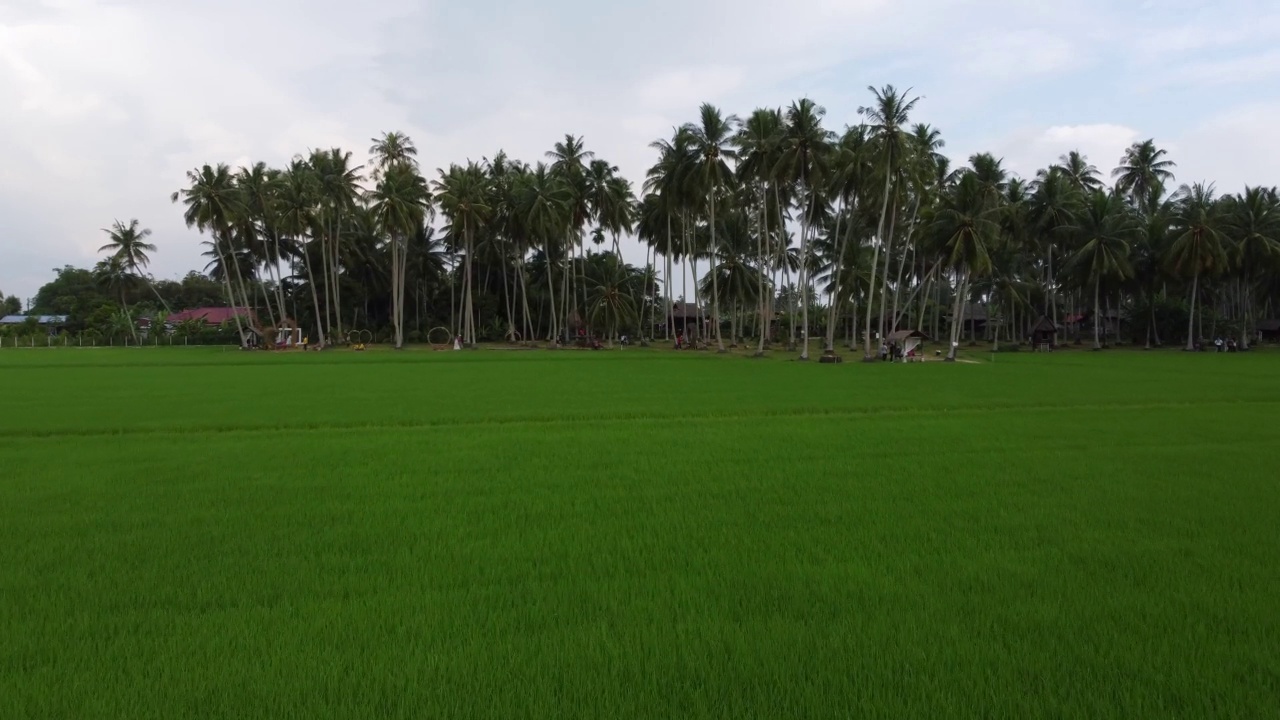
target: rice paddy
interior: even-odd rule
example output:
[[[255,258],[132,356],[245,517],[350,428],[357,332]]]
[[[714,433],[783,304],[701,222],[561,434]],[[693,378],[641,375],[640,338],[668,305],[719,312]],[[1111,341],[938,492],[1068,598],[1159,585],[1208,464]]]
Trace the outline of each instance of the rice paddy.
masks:
[[[214,349],[0,351],[0,716],[20,718],[621,718],[1274,717],[1280,705],[1280,435],[1280,355],[1270,351],[1233,355],[1128,352],[985,355],[981,364],[825,365],[660,351],[256,354]]]

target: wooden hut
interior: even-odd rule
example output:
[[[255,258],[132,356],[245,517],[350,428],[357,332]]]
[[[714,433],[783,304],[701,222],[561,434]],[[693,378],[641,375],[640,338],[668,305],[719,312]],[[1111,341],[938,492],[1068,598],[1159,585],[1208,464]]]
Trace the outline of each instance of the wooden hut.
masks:
[[[1031,329],[1032,343],[1036,350],[1045,351],[1050,351],[1056,344],[1057,327],[1055,323],[1047,317],[1042,315],[1036,323]]]

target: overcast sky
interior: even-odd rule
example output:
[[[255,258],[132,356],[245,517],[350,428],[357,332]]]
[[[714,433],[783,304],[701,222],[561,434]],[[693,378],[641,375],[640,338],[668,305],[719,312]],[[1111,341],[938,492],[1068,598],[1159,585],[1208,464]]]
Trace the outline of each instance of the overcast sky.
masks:
[[[112,220],[136,218],[155,232],[154,275],[173,279],[202,264],[199,234],[186,228],[167,196],[183,184],[185,171],[207,162],[280,164],[311,147],[343,146],[362,160],[372,137],[390,129],[405,131],[415,140],[425,169],[492,155],[498,148],[527,161],[536,160],[567,132],[585,136],[588,147],[638,183],[653,158],[647,144],[694,116],[704,100],[739,114],[809,96],[827,108],[832,130],[855,123],[869,84],[911,86],[923,97],[913,118],[941,128],[952,158],[990,150],[1025,177],[1075,147],[1108,173],[1128,143],[1153,136],[1178,164],[1178,181],[1212,180],[1231,193],[1248,184],[1280,185],[1280,140],[1272,128],[1280,118],[1280,3],[1257,0],[1046,0],[669,0],[608,4],[596,1],[274,0],[0,0],[0,290],[27,298],[62,265],[90,266]]]

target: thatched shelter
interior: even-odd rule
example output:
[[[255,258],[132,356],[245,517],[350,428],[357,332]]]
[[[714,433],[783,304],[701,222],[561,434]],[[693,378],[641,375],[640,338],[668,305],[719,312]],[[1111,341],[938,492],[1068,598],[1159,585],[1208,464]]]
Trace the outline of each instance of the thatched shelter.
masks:
[[[1056,346],[1057,342],[1056,337],[1058,329],[1055,323],[1047,317],[1042,315],[1036,323],[1031,329],[1032,343],[1036,349],[1049,350]]]

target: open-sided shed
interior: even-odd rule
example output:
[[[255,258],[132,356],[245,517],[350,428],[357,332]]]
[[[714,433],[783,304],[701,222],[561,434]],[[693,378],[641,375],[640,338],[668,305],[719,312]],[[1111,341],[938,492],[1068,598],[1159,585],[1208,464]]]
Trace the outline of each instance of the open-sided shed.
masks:
[[[924,356],[921,347],[923,342],[929,339],[925,334],[917,330],[900,330],[889,334],[886,338],[890,345],[897,348],[899,357],[905,362],[921,360]]]

